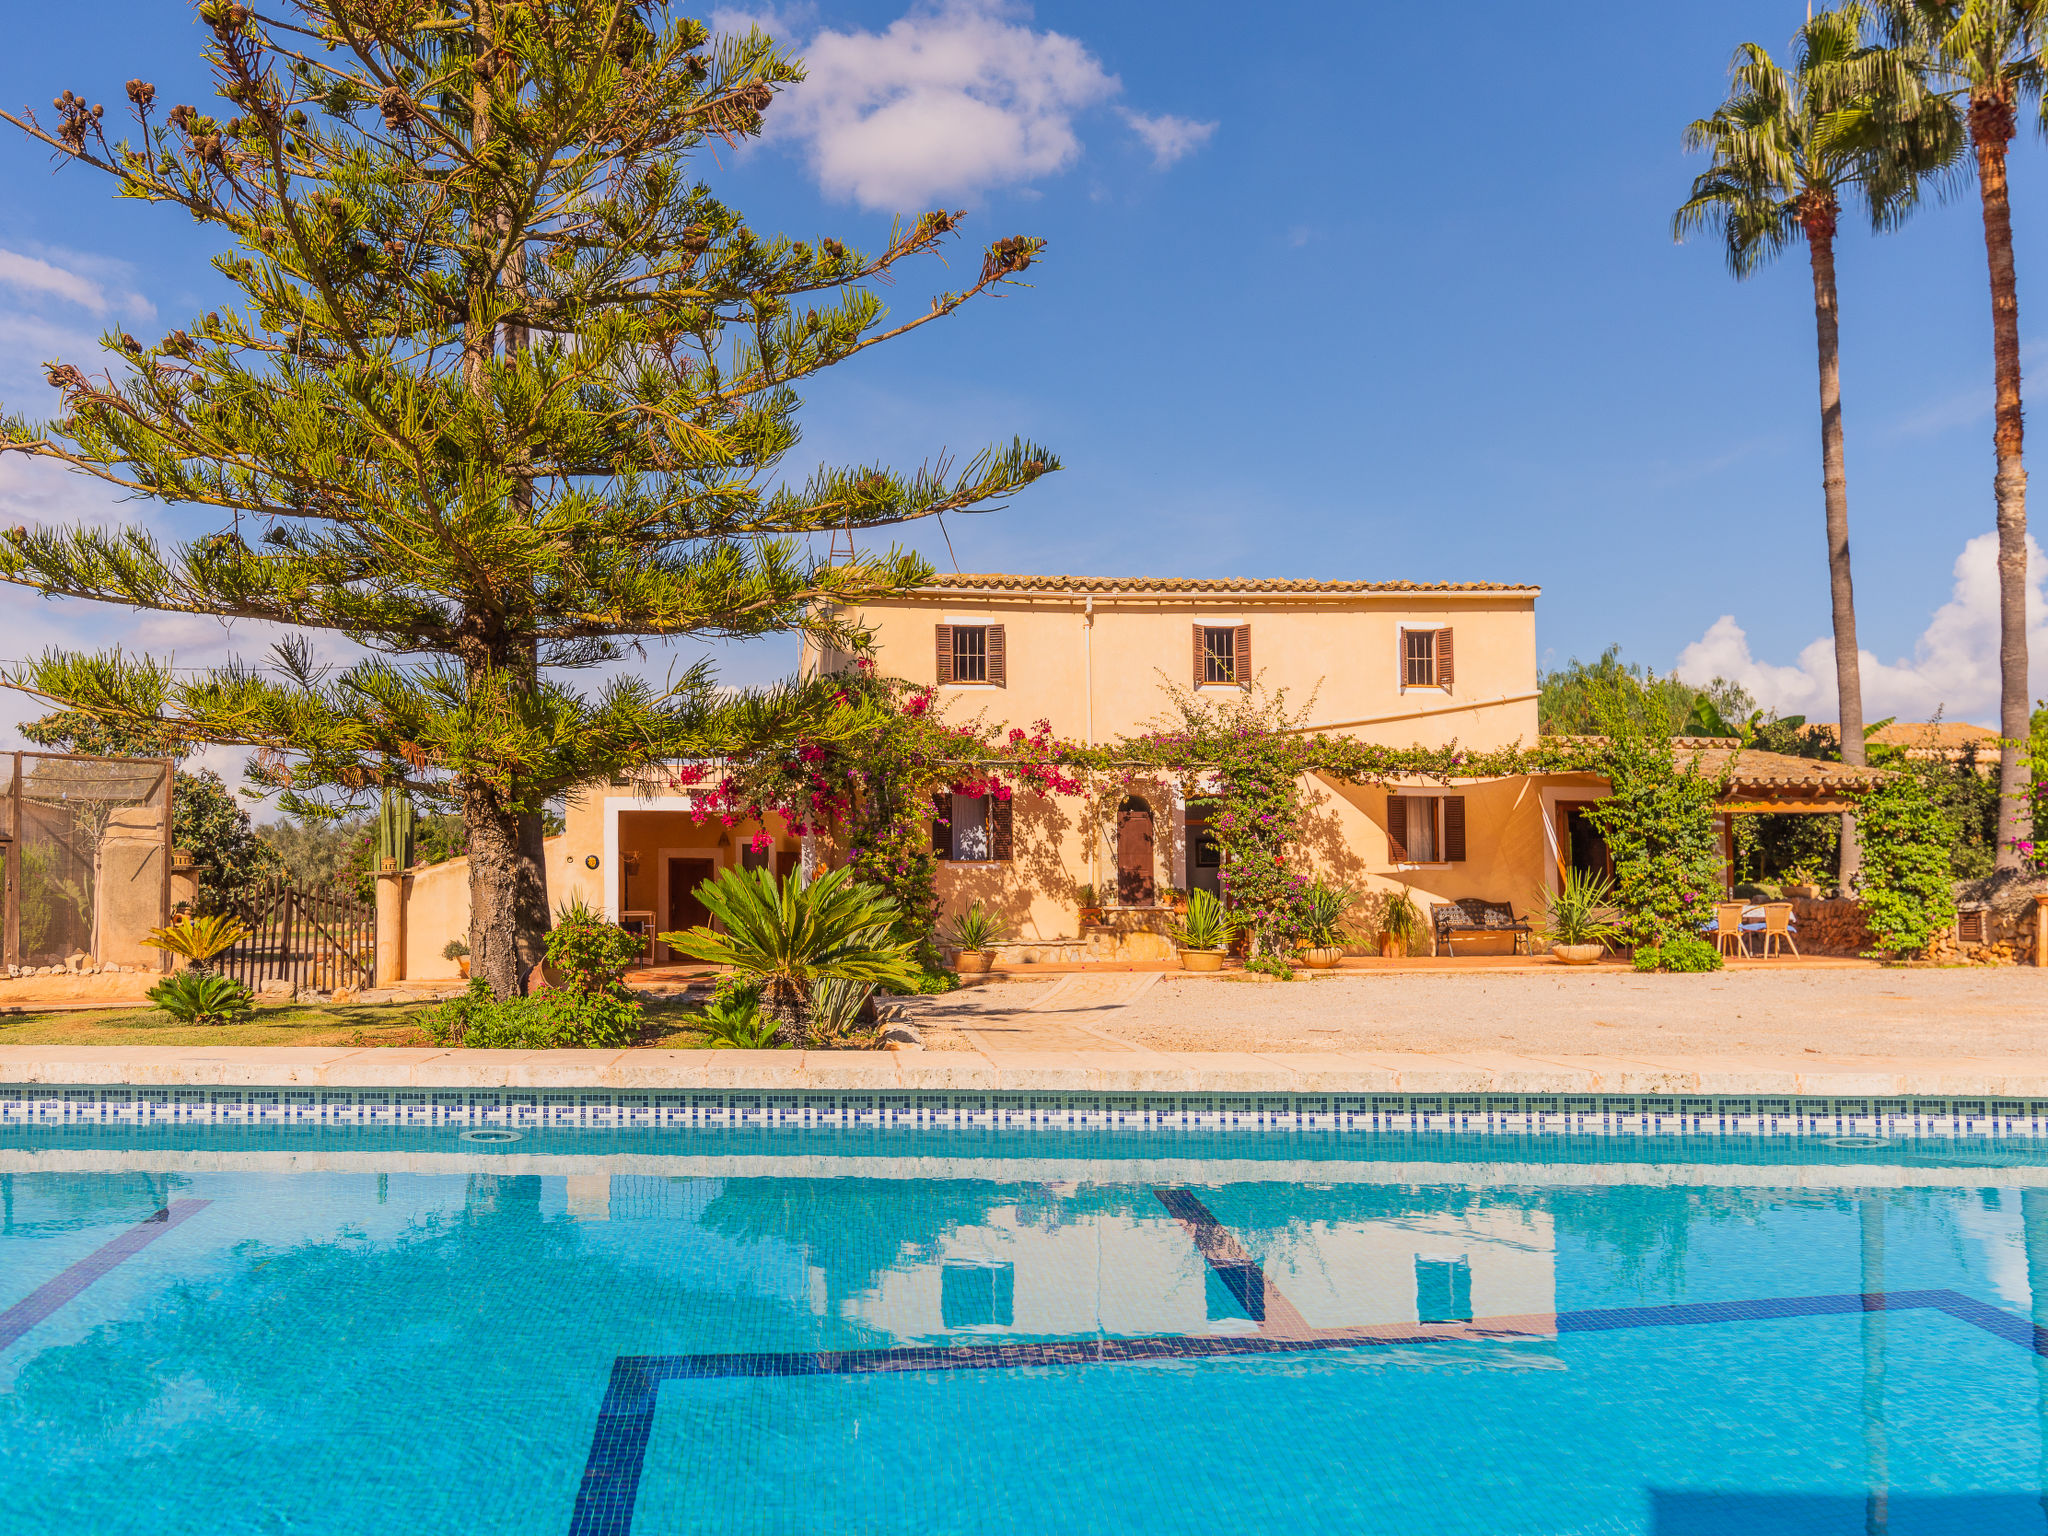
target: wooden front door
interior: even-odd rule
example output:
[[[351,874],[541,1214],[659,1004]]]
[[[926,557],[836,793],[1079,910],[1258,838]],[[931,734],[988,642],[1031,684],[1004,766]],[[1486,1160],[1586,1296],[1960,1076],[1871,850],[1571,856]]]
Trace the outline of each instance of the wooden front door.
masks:
[[[667,920],[663,932],[679,932],[695,926],[710,924],[710,913],[696,894],[697,886],[713,877],[716,868],[714,860],[707,858],[670,857],[667,862]]]
[[[1141,798],[1131,797],[1119,807],[1117,829],[1118,900],[1121,905],[1149,905],[1155,900],[1154,879],[1154,818],[1149,804]]]

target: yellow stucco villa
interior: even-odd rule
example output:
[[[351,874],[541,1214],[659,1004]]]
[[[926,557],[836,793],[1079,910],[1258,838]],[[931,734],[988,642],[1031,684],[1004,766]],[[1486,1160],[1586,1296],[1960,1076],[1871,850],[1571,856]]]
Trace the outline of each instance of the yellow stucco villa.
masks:
[[[1498,747],[1537,739],[1536,587],[1504,584],[1243,579],[1239,580],[961,574],[845,615],[871,634],[880,672],[938,688],[951,718],[1007,726],[1049,720],[1059,735],[1097,743],[1145,730],[1168,709],[1167,683],[1217,698],[1253,679],[1313,711],[1303,728],[1393,745]],[[1020,960],[1163,954],[1167,888],[1216,888],[1216,857],[1199,792],[1165,778],[1135,783],[1117,804],[1021,795],[1009,803],[958,796],[933,811],[942,913],[982,900],[1015,927]],[[1421,908],[1475,897],[1536,918],[1564,868],[1605,863],[1605,851],[1582,811],[1608,789],[1595,775],[1559,774],[1367,787],[1316,780],[1307,787],[1306,864],[1367,894],[1406,888]],[[750,832],[696,816],[692,797],[662,777],[592,786],[570,799],[565,833],[548,841],[550,900],[579,896],[648,935],[705,920],[694,887],[730,865],[796,866],[799,845],[777,818],[766,827],[773,846],[756,850]],[[402,949],[407,977],[453,975],[439,949],[467,926],[466,870],[460,859],[409,875]],[[1744,753],[1729,808],[1839,810],[1841,766]],[[1096,890],[1106,919],[1088,946],[1077,923],[1081,886]],[[831,672],[850,658],[809,647],[805,669]],[[1459,954],[1519,942],[1501,933],[1459,943]]]

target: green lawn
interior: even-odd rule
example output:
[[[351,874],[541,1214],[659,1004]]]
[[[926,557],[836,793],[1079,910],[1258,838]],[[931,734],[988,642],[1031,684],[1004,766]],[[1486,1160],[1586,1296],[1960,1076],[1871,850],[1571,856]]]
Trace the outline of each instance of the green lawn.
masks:
[[[436,1005],[431,1003],[367,1005],[305,1005],[285,1003],[260,1006],[248,1022],[222,1026],[181,1025],[154,1008],[94,1010],[0,1015],[0,1045],[51,1044],[186,1046],[431,1046],[418,1021]],[[646,1007],[648,1030],[639,1045],[669,1049],[700,1048],[708,1039],[697,1026],[698,1012],[673,1001],[655,1000]]]

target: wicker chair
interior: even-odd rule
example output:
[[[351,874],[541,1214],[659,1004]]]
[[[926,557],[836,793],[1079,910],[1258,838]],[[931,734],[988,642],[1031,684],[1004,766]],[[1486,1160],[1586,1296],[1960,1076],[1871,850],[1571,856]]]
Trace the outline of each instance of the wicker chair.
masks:
[[[1791,950],[1795,956],[1799,954],[1791,930],[1793,907],[1790,902],[1772,902],[1763,904],[1764,928],[1762,953],[1768,958],[1773,952],[1773,946],[1780,942]]]
[[[1722,902],[1715,905],[1715,928],[1714,933],[1717,951],[1726,954],[1732,940],[1735,953],[1747,957],[1749,953],[1747,938],[1742,926],[1745,904],[1741,902]]]

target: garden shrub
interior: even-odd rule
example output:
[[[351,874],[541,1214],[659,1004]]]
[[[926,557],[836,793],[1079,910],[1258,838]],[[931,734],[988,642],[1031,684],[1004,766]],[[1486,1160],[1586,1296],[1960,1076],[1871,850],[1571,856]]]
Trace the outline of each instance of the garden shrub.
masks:
[[[635,1042],[644,1024],[640,1005],[628,996],[560,990],[502,1000],[493,999],[487,981],[473,979],[466,993],[443,1004],[423,1021],[423,1030],[435,1045],[482,1049],[556,1049],[624,1047]]]
[[[561,989],[584,994],[624,995],[623,978],[629,966],[642,955],[643,940],[607,919],[578,897],[563,905],[545,939],[546,959]]]
[[[1637,969],[1715,969],[1719,955],[1698,936],[1722,887],[1723,854],[1716,821],[1716,800],[1724,784],[1701,773],[1695,763],[1679,769],[1668,740],[1639,735],[1611,739],[1599,765],[1612,785],[1612,797],[1594,803],[1586,813],[1605,839],[1614,862],[1616,899],[1622,913],[1622,925],[1637,952]],[[1697,942],[1712,960],[1703,963],[1698,953],[1683,939]]]
[[[1720,970],[1723,964],[1721,956],[1714,944],[1696,935],[1682,933],[1673,936],[1660,945],[1645,945],[1637,948],[1633,957],[1634,970],[1645,972],[1658,971],[1693,973]]]
[[[1953,922],[1955,912],[1951,880],[1951,851],[1956,829],[1916,776],[1898,773],[1885,779],[1866,795],[1857,813],[1862,862],[1856,886],[1873,943],[1871,954],[1896,958],[1924,951],[1936,931]]]

